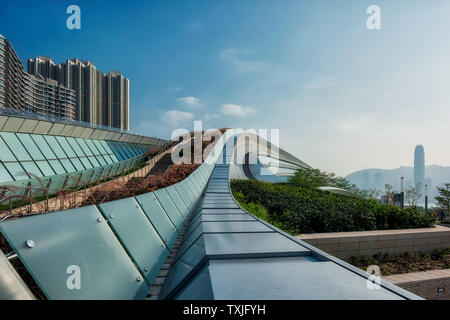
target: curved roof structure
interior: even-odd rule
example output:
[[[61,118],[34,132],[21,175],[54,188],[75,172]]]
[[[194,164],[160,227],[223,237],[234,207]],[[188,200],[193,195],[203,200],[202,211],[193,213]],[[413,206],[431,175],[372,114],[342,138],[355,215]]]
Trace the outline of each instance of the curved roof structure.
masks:
[[[12,249],[8,257],[16,254],[47,299],[144,299],[151,294],[151,298],[168,299],[419,299],[415,295],[382,280],[375,289],[370,275],[316,248],[289,235],[252,215],[240,207],[231,194],[229,180],[233,163],[247,151],[236,148],[237,136],[224,134],[216,143],[205,162],[183,181],[169,187],[137,196],[101,204],[0,222],[0,231]],[[23,285],[12,273],[5,282],[0,277],[0,291],[4,297],[26,297],[26,291],[15,293]],[[159,292],[152,291],[158,272],[170,261],[171,266]],[[291,162],[302,163],[285,154]]]

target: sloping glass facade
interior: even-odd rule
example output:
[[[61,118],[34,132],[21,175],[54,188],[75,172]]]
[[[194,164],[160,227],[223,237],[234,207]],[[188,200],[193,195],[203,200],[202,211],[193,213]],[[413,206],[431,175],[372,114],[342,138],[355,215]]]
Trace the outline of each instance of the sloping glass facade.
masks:
[[[35,198],[56,194],[61,191],[65,192],[87,184],[100,183],[103,179],[119,175],[145,161],[147,151],[164,145],[167,141],[162,139],[136,134],[128,131],[112,128],[108,128],[56,117],[43,116],[10,109],[0,108],[0,203],[4,203],[24,199]]]
[[[0,183],[24,180],[35,177],[47,177],[90,169],[124,161],[143,154],[147,150],[148,146],[127,142],[111,141],[48,135],[8,132],[0,132]]]

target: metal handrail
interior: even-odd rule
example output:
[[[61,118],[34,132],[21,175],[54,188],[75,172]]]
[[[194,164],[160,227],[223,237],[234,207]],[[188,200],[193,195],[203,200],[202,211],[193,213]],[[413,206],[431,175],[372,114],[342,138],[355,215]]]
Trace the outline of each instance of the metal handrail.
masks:
[[[178,142],[174,144],[169,143],[164,146],[163,149],[158,152],[151,160],[155,160],[158,156],[160,158],[154,163],[152,164],[154,165],[160,160],[161,160],[163,154],[168,150],[169,150],[177,145],[180,142]],[[150,177],[150,173],[149,173],[146,178],[148,180]],[[148,162],[150,162],[149,160]]]
[[[4,185],[3,187],[8,187],[17,188],[12,193],[7,195],[6,197],[0,198],[0,202],[4,202],[9,200],[10,208],[10,214],[2,218],[2,220],[11,215],[12,210],[12,203],[13,199],[25,198],[25,192],[32,194],[36,191],[42,191],[47,197],[46,201],[48,202],[50,194],[59,194],[63,192],[73,193],[73,195],[95,181],[87,180],[89,181],[80,181],[69,188],[62,187],[58,188],[51,188],[44,186],[52,181],[50,179],[60,176],[65,176],[65,179],[75,179],[73,178],[81,179],[84,173],[94,170],[99,170],[102,168],[106,168],[124,166],[123,170],[120,174],[122,175],[127,172],[134,164],[139,163],[145,158],[145,155],[139,155],[124,161],[95,168],[87,169],[63,175],[58,175],[52,176],[47,179],[35,178],[39,183],[40,186],[33,186],[29,181],[33,179],[25,180],[29,183],[24,182],[20,187]],[[97,178],[97,182],[116,175],[117,174],[107,175],[102,178],[100,174]],[[30,197],[30,206],[38,202],[32,202],[33,198]],[[133,165],[129,165],[129,163],[133,163]],[[72,188],[77,187],[76,190]]]

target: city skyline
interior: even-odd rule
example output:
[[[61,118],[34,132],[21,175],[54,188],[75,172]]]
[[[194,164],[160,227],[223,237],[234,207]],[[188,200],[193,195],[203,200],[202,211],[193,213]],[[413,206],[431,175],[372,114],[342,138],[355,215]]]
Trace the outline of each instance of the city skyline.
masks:
[[[401,178],[403,177],[405,191],[414,187],[420,192],[419,203],[423,204],[425,196],[425,188],[427,192],[430,205],[435,203],[435,197],[439,195],[437,187],[444,187],[450,180],[450,166],[430,165],[426,164],[425,148],[421,145],[417,145],[414,150],[413,158],[414,160],[414,166],[402,166],[395,168],[388,169],[372,168],[355,171],[345,177],[351,184],[355,184],[359,189],[376,192],[377,190],[382,196],[385,192],[385,185],[390,184],[395,192],[401,192]]]
[[[43,114],[48,114],[53,116],[66,118],[71,120],[75,119],[76,104],[75,92],[72,90],[61,85],[52,79],[46,79],[39,74],[33,75],[24,71],[23,65],[12,44],[0,34],[0,107]]]
[[[221,3],[202,2],[191,4],[175,1],[170,4],[152,2],[112,3],[107,9],[96,2],[79,1],[82,15],[81,30],[67,30],[65,21],[67,3],[42,2],[38,4],[21,1],[5,4],[4,18],[0,23],[0,31],[15,44],[22,60],[41,55],[54,57],[54,61],[65,61],[69,55],[95,62],[100,70],[119,70],[132,80],[133,88],[130,94],[130,129],[167,137],[177,127],[192,129],[192,120],[204,120],[204,127],[280,128],[280,145],[320,169],[335,172],[341,176],[366,168],[390,168],[413,165],[409,150],[419,143],[426,145],[429,164],[450,165],[450,152],[439,137],[450,134],[448,126],[450,94],[447,89],[450,84],[450,64],[445,56],[449,46],[444,39],[450,26],[445,13],[450,9],[449,2],[438,1],[425,5],[418,1],[379,1],[383,28],[375,31],[366,29],[368,1],[349,1],[341,5],[330,1],[319,4],[287,0],[281,8],[268,0],[251,4],[232,1]],[[48,15],[44,22],[33,13],[43,11]],[[44,40],[37,34],[49,34]],[[30,30],[34,30],[37,36],[30,36]]]
[[[50,56],[41,56],[27,59],[27,71],[16,52],[12,43],[0,34],[0,106],[8,108],[50,115],[100,125],[122,129],[129,130],[129,79],[124,77],[120,72],[113,70],[106,74],[96,68],[92,62],[72,58],[60,64],[55,64]]]
[[[76,94],[76,108],[77,112],[76,119],[86,122],[129,130],[129,79],[124,77],[120,72],[113,70],[106,74],[96,68],[93,62],[71,58],[59,64],[55,64],[51,57],[43,56],[27,59],[27,72],[34,75],[39,74],[45,78],[53,79],[60,85],[74,90]]]

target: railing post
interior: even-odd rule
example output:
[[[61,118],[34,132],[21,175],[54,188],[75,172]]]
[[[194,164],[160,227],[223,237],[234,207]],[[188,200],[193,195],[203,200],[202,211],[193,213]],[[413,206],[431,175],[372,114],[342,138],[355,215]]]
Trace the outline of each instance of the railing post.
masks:
[[[106,176],[106,178],[110,176],[113,166],[114,165],[110,165],[108,173]]]
[[[48,213],[49,209],[49,189],[52,182],[52,180],[50,177],[45,188],[46,194],[46,210]]]
[[[97,179],[97,184],[99,184],[101,178],[104,170],[104,167],[102,167]]]
[[[22,200],[23,202],[26,198],[31,185],[31,182],[28,182],[23,193],[22,198]]]
[[[67,175],[66,175],[65,179],[61,187],[60,186],[60,190],[64,189],[67,184],[69,178],[69,174]]]
[[[81,180],[83,173],[79,173],[81,174],[79,175],[77,180],[74,186],[74,187],[78,186]]]
[[[88,183],[90,183],[95,171],[95,169],[93,169],[91,173],[91,174],[88,179]]]
[[[32,190],[30,187],[29,192],[29,202],[30,200],[29,209],[29,213],[32,213],[32,203],[33,205],[32,200]]]

